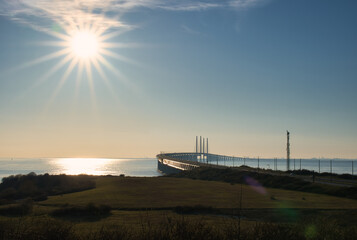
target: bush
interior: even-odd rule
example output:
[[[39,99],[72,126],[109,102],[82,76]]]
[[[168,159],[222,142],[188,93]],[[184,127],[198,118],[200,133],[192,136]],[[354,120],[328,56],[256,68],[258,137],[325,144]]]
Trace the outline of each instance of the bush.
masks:
[[[31,199],[27,199],[22,202],[22,203],[5,207],[0,208],[0,215],[13,216],[23,216],[28,214],[32,212],[33,207],[33,203]]]
[[[172,210],[175,212],[181,214],[188,214],[205,213],[209,213],[213,212],[213,208],[209,206],[197,205],[193,206],[177,206]]]
[[[24,218],[17,220],[12,220],[4,221],[0,222],[0,239],[3,240],[11,239],[12,240],[41,240],[39,239],[48,240],[73,240],[78,239],[75,235],[73,229],[73,225],[59,221],[56,221],[52,219],[29,219]]]
[[[31,173],[27,175],[19,175],[6,177],[2,179],[2,183],[0,185],[0,199],[11,201],[17,200],[18,199],[31,198],[36,201],[46,200],[48,195],[55,195],[74,192],[95,188],[95,177],[91,176],[83,175],[76,176],[58,175],[52,175],[46,174],[42,175],[38,175]]]
[[[56,217],[101,217],[110,215],[111,207],[107,205],[101,205],[97,206],[92,203],[90,203],[84,207],[78,206],[68,206],[57,209],[52,212],[52,215]]]

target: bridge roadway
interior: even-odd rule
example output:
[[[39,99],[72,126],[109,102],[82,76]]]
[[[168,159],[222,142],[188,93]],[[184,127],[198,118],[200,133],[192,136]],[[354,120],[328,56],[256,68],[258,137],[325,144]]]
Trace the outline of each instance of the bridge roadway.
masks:
[[[241,163],[243,162],[243,158],[239,157],[230,156],[214,154],[207,153],[185,152],[182,152],[178,153],[161,153],[157,155],[157,159],[160,160],[168,160],[175,161],[179,160],[179,162],[184,163],[182,166],[183,170],[189,170],[193,168],[193,167],[206,166],[210,166],[215,165],[215,167],[220,168],[227,168],[227,166],[223,166],[218,164],[221,162],[227,161],[232,161],[234,167],[234,162],[242,161]],[[171,164],[173,164],[172,161]]]
[[[194,153],[187,152],[185,153],[162,153],[157,155],[158,163],[158,169],[162,172],[168,174],[173,173],[177,173],[181,171],[187,170],[191,170],[198,167],[208,167],[208,166],[212,167],[212,161],[215,160],[216,165],[213,165],[217,168],[223,169],[224,168],[229,168],[226,166],[222,166],[217,163],[224,158],[222,157],[227,157],[226,156],[204,153],[206,154]]]
[[[188,152],[183,152],[179,153],[161,153],[156,156],[158,160],[158,169],[165,173],[175,173],[186,170],[191,170],[198,167],[212,167],[222,169],[229,168],[230,166],[219,165],[220,162],[229,161],[233,161],[233,168],[235,162],[237,163],[235,167],[243,166],[243,158],[239,157],[220,155],[216,154]],[[324,184],[347,187],[357,186],[356,180],[339,179],[328,177],[324,177],[316,176],[314,180],[317,183]],[[244,167],[244,171],[261,172],[266,174],[277,175],[283,176],[282,175],[298,178],[305,181],[312,182],[313,180],[311,176],[295,175],[282,171],[276,171],[269,169],[262,169],[256,168]]]

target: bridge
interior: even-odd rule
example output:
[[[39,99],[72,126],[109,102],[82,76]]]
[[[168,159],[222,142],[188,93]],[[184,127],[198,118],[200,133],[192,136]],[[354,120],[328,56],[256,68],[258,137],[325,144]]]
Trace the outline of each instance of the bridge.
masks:
[[[162,152],[156,156],[158,160],[158,170],[166,174],[176,173],[187,170],[191,170],[195,168],[202,167],[213,167],[219,169],[223,169],[231,167],[237,167],[245,165],[246,161],[253,161],[257,168],[245,169],[245,171],[260,171],[265,170],[264,173],[275,175],[282,175],[289,176],[301,179],[309,182],[314,181],[321,184],[325,184],[339,186],[348,187],[357,186],[356,180],[342,179],[320,176],[316,177],[315,180],[311,180],[311,176],[297,175],[290,175],[289,172],[281,172],[283,171],[276,172],[278,163],[277,159],[273,159],[274,169],[260,168],[259,164],[260,160],[259,158],[247,158],[214,154],[206,153],[187,152],[173,153],[164,153]],[[229,164],[225,165],[227,161]],[[301,163],[300,165],[300,171],[301,169]]]
[[[198,167],[203,166],[210,166],[214,165],[217,168],[227,168],[227,166],[220,164],[222,163],[229,162],[233,163],[232,167],[237,166],[244,165],[245,159],[246,158],[207,153],[188,152],[172,153],[164,153],[162,152],[156,156],[158,160],[158,169],[165,173],[175,173],[186,170],[191,170]]]
[[[180,152],[168,153],[162,152],[157,155],[158,163],[158,168],[161,172],[166,173],[176,173],[180,171],[187,170],[191,170],[198,167],[203,166],[208,166],[212,167],[213,165],[217,168],[223,168],[239,166],[246,164],[246,160],[250,160],[249,158],[245,158],[232,156],[222,155],[209,153],[208,148],[209,150],[208,138],[204,138],[196,136],[196,141],[195,152]],[[257,166],[259,169],[259,158],[255,160],[257,160]],[[274,159],[274,169],[277,165]],[[225,164],[228,163],[229,167]]]
[[[280,158],[265,158],[267,159],[241,157],[222,155],[209,153],[208,138],[204,138],[196,136],[196,141],[195,152],[174,152],[170,153],[162,152],[157,155],[158,163],[158,170],[166,174],[177,173],[181,171],[190,170],[201,166],[219,168],[224,168],[245,166],[249,167],[250,171],[267,171],[271,174],[290,174],[289,171],[298,170],[307,170],[318,173],[327,173],[331,175],[328,179],[322,178],[319,182],[329,181],[329,184],[342,185],[346,186],[351,184],[356,185],[356,180],[351,181],[338,179],[333,180],[333,174],[350,174],[352,179],[354,179],[354,160],[347,161],[311,159],[290,159],[289,145],[289,132],[287,132],[287,144],[288,154],[286,159]],[[302,178],[303,176],[298,177]]]

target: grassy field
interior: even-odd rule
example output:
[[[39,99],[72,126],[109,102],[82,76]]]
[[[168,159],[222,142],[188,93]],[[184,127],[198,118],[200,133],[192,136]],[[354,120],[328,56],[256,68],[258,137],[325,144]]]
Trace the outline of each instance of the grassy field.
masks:
[[[0,221],[12,222],[10,229],[25,225],[30,227],[38,220],[39,229],[46,229],[49,222],[62,227],[54,231],[72,231],[85,239],[93,233],[108,235],[103,229],[113,229],[117,233],[124,234],[126,230],[120,230],[122,226],[133,233],[138,232],[143,236],[157,236],[147,239],[155,239],[163,234],[171,234],[170,225],[174,223],[177,228],[183,225],[191,231],[196,232],[194,226],[201,226],[199,231],[219,231],[218,236],[225,236],[229,239],[227,233],[238,230],[237,223],[253,240],[260,230],[263,235],[272,237],[267,229],[271,229],[271,223],[275,232],[270,232],[279,235],[276,239],[290,238],[290,233],[299,234],[297,238],[290,239],[306,239],[300,228],[312,226],[321,229],[316,231],[325,232],[330,229],[336,229],[337,235],[341,231],[348,236],[350,229],[357,231],[353,226],[357,224],[357,200],[303,192],[269,188],[264,188],[258,185],[252,186],[214,181],[196,180],[185,178],[156,177],[152,178],[138,177],[94,177],[96,188],[79,192],[50,196],[44,201],[34,202],[31,211],[24,216],[16,216],[6,215],[0,216]],[[104,205],[110,207],[108,214],[98,215],[74,215],[68,214],[68,209],[76,209],[82,211],[92,205],[97,206]],[[65,209],[65,215],[53,215],[56,211]],[[183,207],[189,211],[183,214],[177,211]],[[34,237],[41,230],[34,229]],[[9,205],[2,205],[0,209],[6,209]],[[155,229],[156,233],[151,233],[151,229]],[[166,229],[161,233],[161,226]],[[258,225],[263,228],[257,227],[257,223],[266,225]],[[285,229],[282,236],[281,228]],[[228,230],[226,233],[219,232]],[[220,237],[211,239],[222,239]],[[177,239],[187,239],[183,237]],[[332,226],[327,228],[328,224]],[[173,234],[181,234],[177,232]]]
[[[157,178],[121,177],[98,177],[96,180],[96,188],[91,190],[49,197],[49,199],[40,203],[47,206],[59,206],[64,204],[77,205],[85,205],[91,202],[95,204],[105,204],[117,209],[132,209],[170,208],[178,206],[187,206],[201,205],[210,206],[216,208],[236,208],[239,206],[240,184],[233,185],[228,183],[211,181],[195,180],[180,178],[169,178],[161,177]],[[257,190],[249,185],[242,185],[242,208],[306,208],[329,209],[357,209],[357,202],[356,200],[302,192],[268,188],[261,188]]]

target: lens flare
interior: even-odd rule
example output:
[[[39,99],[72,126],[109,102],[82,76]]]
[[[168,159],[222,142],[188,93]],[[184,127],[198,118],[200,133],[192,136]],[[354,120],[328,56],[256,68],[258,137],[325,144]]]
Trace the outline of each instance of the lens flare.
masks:
[[[246,183],[255,191],[263,195],[266,195],[267,193],[266,189],[256,180],[254,178],[247,176],[244,178]]]
[[[283,201],[279,203],[278,202],[277,207],[282,218],[283,218],[291,222],[297,221],[299,217],[299,212],[295,209],[293,207],[290,202],[284,201]]]

